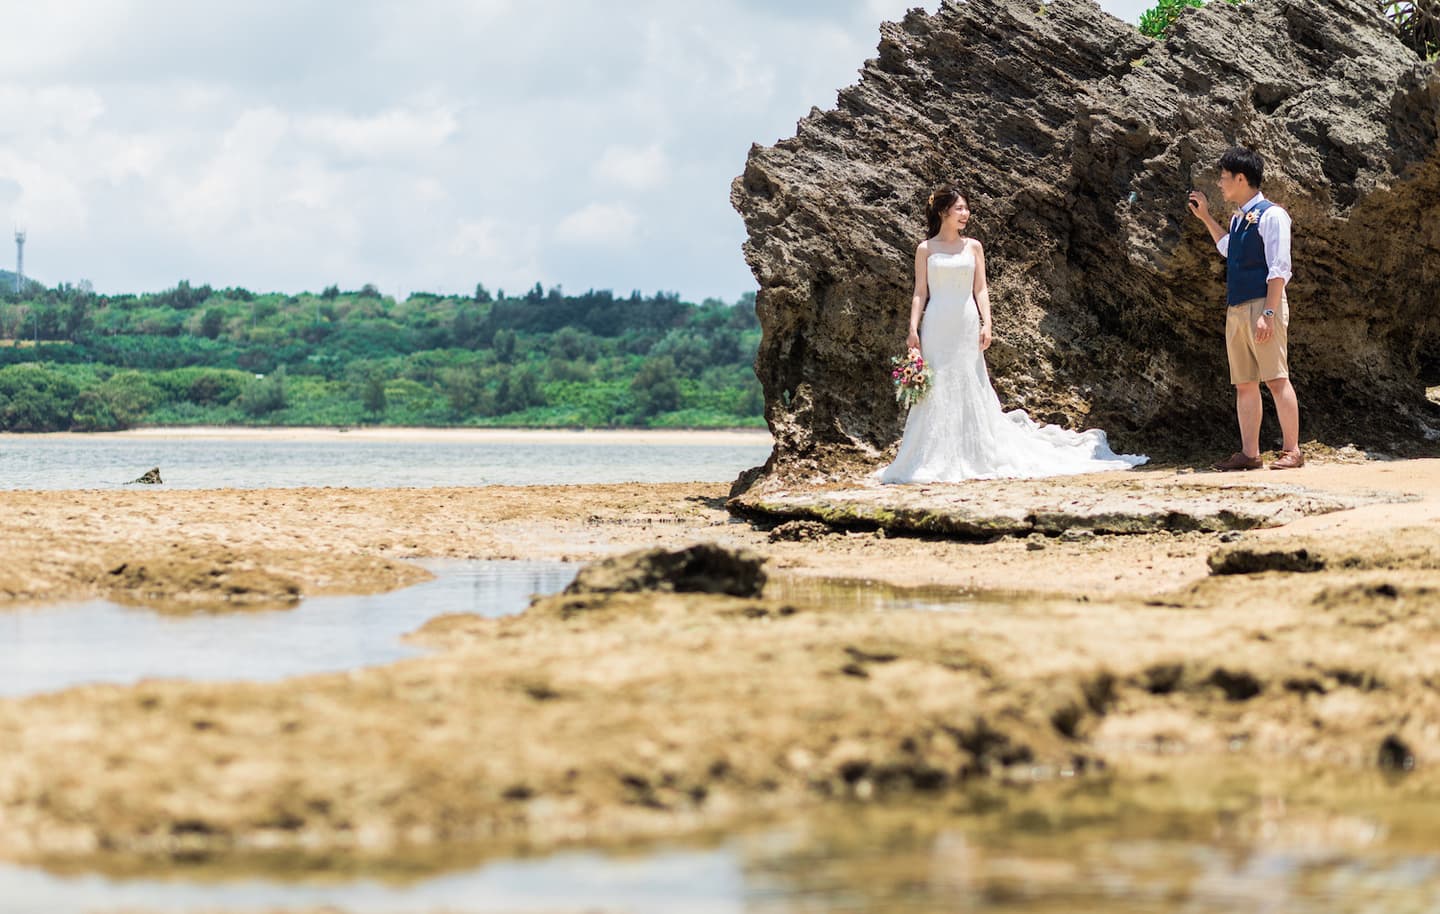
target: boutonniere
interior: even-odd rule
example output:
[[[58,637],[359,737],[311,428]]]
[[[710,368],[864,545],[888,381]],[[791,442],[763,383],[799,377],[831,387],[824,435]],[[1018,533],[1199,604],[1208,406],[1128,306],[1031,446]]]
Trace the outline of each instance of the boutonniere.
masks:
[[[1256,225],[1260,218],[1260,214],[1253,209],[1245,214],[1245,222],[1250,225]]]

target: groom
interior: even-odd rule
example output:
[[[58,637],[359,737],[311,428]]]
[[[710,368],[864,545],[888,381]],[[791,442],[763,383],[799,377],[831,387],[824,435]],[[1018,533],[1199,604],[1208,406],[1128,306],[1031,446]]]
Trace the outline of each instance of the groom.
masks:
[[[1271,391],[1283,436],[1283,454],[1269,465],[1273,471],[1303,467],[1304,459],[1299,448],[1299,418],[1297,398],[1289,379],[1287,344],[1289,318],[1286,285],[1291,277],[1291,220],[1286,210],[1268,201],[1260,191],[1264,167],[1262,157],[1251,149],[1236,147],[1225,152],[1219,161],[1219,185],[1224,199],[1238,207],[1226,232],[1211,215],[1206,194],[1195,190],[1189,193],[1188,208],[1209,230],[1221,255],[1227,258],[1227,296],[1226,341],[1231,381],[1236,389],[1236,407],[1243,449],[1212,465],[1218,471],[1254,470],[1263,467],[1259,454],[1259,436],[1264,411],[1259,384],[1263,381]]]

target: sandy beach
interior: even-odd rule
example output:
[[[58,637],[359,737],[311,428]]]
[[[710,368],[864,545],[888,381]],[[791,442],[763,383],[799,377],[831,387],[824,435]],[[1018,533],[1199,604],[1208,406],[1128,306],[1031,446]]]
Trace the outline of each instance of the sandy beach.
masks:
[[[499,853],[682,837],[836,804],[969,794],[977,778],[1000,783],[1082,775],[1137,781],[1209,762],[1234,771],[1298,765],[1308,778],[1357,778],[1386,766],[1408,772],[1392,789],[1408,804],[1440,800],[1440,699],[1432,685],[1440,675],[1440,460],[1316,464],[1299,471],[1235,476],[1162,470],[1086,477],[1074,483],[1135,502],[1182,487],[1211,500],[1268,498],[1314,505],[1318,496],[1367,496],[1364,507],[1298,517],[1284,526],[1225,535],[1197,530],[1121,536],[1003,536],[986,543],[862,528],[801,529],[740,521],[726,510],[727,485],[699,484],[402,490],[11,492],[0,498],[0,527],[9,559],[0,573],[0,606],[104,596],[164,611],[274,608],[311,594],[386,590],[424,577],[407,559],[434,556],[590,561],[646,547],[712,542],[762,559],[772,582],[753,596],[589,592],[546,598],[514,618],[441,617],[412,637],[434,652],[387,667],[265,684],[150,683],[88,687],[0,704],[0,858],[162,869],[177,858],[234,862],[276,851],[383,861],[404,854]],[[858,580],[941,595],[966,611],[867,611],[851,597]],[[1311,796],[1306,809],[1323,816],[1327,800]]]

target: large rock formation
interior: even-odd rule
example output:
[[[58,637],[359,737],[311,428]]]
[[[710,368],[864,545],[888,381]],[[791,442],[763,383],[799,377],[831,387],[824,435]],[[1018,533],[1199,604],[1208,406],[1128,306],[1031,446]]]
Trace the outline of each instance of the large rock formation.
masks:
[[[1151,40],[1086,0],[971,0],[883,25],[879,52],[831,111],[812,110],[792,139],[752,151],[731,195],[749,230],[745,253],[761,288],[756,306],[765,332],[756,364],[777,446],[767,469],[789,479],[872,467],[898,439],[904,418],[891,396],[887,358],[903,349],[916,244],[924,235],[923,203],[932,186],[951,180],[968,190],[975,215],[970,231],[986,244],[997,338],[988,360],[1001,399],[1046,421],[1107,428],[1117,448],[1163,456],[1225,451],[1236,435],[1223,346],[1223,266],[1205,230],[1184,208],[1187,190],[1206,189],[1222,222],[1228,212],[1215,185],[1218,154],[1234,143],[1253,145],[1266,156],[1266,194],[1287,206],[1295,219],[1295,277],[1291,285],[1291,359],[1307,439],[1413,451],[1440,437],[1440,411],[1426,400],[1425,382],[1440,377],[1440,319],[1435,308],[1440,266],[1440,72],[1404,46],[1370,0],[1255,0],[1240,7],[1220,2],[1183,14],[1168,41]]]

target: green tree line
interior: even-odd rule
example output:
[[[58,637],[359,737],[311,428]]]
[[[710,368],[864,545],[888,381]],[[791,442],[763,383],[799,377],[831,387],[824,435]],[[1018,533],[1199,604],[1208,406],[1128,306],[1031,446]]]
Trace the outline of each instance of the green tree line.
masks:
[[[602,289],[574,295],[536,285],[517,297],[478,286],[472,295],[412,294],[402,301],[380,294],[372,285],[344,292],[334,285],[316,294],[257,294],[241,288],[216,289],[183,281],[171,290],[145,295],[101,295],[68,285],[0,297],[0,431],[113,430],[142,425],[392,425],[548,427],[763,427],[763,398],[751,364],[760,339],[752,293],[731,304],[713,298],[696,305],[667,292],[621,296]]]

